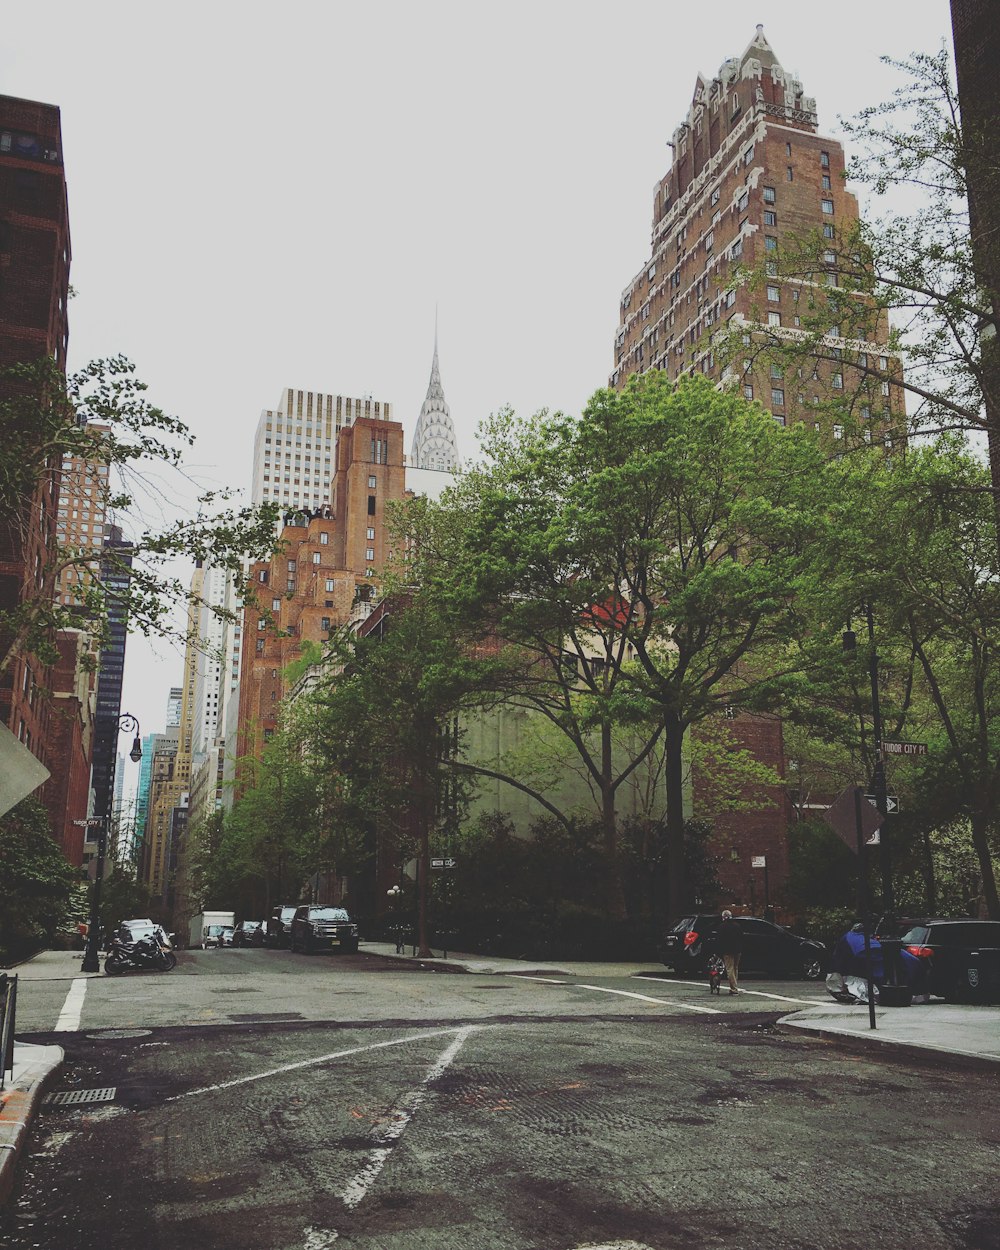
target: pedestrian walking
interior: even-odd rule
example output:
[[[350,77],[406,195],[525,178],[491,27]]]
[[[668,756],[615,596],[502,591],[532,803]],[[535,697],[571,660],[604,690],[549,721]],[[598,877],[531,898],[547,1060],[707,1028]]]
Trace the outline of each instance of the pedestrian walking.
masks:
[[[729,983],[729,995],[738,994],[738,978],[741,955],[743,950],[744,934],[738,922],[733,919],[732,911],[726,910],[722,912],[722,922],[716,934],[716,948],[723,958]]]

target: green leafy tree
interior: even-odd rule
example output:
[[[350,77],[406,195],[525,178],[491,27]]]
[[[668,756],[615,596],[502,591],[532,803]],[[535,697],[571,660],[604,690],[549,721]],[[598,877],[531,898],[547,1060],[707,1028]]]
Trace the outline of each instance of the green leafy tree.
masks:
[[[990,916],[1000,918],[994,863],[1000,783],[1000,569],[987,468],[953,435],[911,450],[905,455],[860,454],[838,461],[834,469],[842,484],[827,514],[828,534],[811,547],[817,562],[814,585],[826,629],[848,618],[862,601],[874,604],[875,646],[879,655],[896,655],[914,690],[904,698],[894,729],[931,741],[937,775],[950,772],[954,782],[939,792],[949,797],[947,809],[938,811],[942,827],[964,817],[979,866],[982,906]],[[858,649],[868,657],[867,638]]]
[[[53,838],[45,809],[37,800],[29,798],[21,802],[0,818],[0,950],[5,958],[16,958],[50,942],[67,909],[72,893],[75,875]]]
[[[375,826],[403,855],[411,846],[419,863],[418,942],[421,953],[428,954],[427,906],[432,835],[443,822],[457,823],[463,796],[451,765],[457,754],[455,720],[469,699],[479,698],[498,667],[496,658],[468,647],[461,623],[450,611],[450,602],[421,587],[386,599],[378,627],[362,636],[343,629],[331,642],[332,664],[326,681],[309,700],[301,725],[303,750],[312,763],[329,775],[325,813],[331,830],[357,839],[366,837]],[[414,564],[413,577],[419,585],[419,569]]]
[[[669,904],[674,915],[687,903],[683,858],[684,741],[689,728],[732,710],[761,711],[777,706],[811,664],[794,601],[814,518],[822,506],[825,461],[811,430],[781,429],[761,410],[695,376],[674,386],[660,373],[632,379],[624,392],[599,391],[580,418],[544,415],[519,427],[508,418],[486,430],[485,449],[493,464],[469,482],[463,499],[466,542],[454,561],[455,583],[466,590],[469,614],[488,620],[500,638],[531,653],[519,699],[548,700],[550,718],[564,730],[591,767],[600,791],[607,849],[613,852],[615,792],[625,776],[614,771],[604,746],[614,727],[634,729],[639,746],[626,768],[634,767],[661,737],[665,756],[666,826]]]
[[[45,532],[44,555],[15,598],[0,610],[0,673],[6,672],[15,657],[27,652],[50,664],[57,658],[51,638],[55,630],[79,626],[82,619],[102,642],[109,594],[114,594],[132,629],[165,636],[184,633],[175,623],[174,608],[189,599],[189,589],[173,570],[174,560],[201,560],[229,570],[246,593],[243,576],[245,558],[261,559],[273,551],[277,504],[245,509],[226,506],[227,493],[201,492],[189,513],[157,527],[147,521],[154,502],[179,484],[163,480],[163,474],[183,474],[184,459],[193,439],[184,423],[149,403],[132,364],[121,356],[93,362],[67,380],[50,360],[12,366],[0,372],[0,425],[5,433],[0,450],[0,543],[23,550],[40,491],[58,492],[61,483],[91,494],[94,504],[123,529],[128,545],[104,547],[101,536],[74,544],[61,540],[55,525]],[[97,481],[66,482],[74,460],[101,467]],[[65,605],[55,591],[61,576],[69,577],[77,602]],[[217,615],[230,615],[222,608],[209,604]]]

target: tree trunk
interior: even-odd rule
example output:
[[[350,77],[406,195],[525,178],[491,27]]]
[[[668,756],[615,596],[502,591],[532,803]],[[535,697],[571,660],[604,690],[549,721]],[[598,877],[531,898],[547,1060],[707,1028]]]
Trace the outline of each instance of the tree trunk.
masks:
[[[668,713],[664,720],[665,744],[666,840],[667,896],[667,916],[663,919],[675,919],[683,915],[687,902],[687,889],[684,864],[683,749],[684,726],[676,713]]]
[[[610,919],[623,921],[626,917],[626,907],[618,853],[616,815],[616,794],[613,782],[612,734],[610,723],[604,722],[601,732],[601,772],[602,828],[607,877],[607,914]]]
[[[990,850],[988,833],[989,823],[987,816],[983,813],[974,811],[971,816],[971,831],[973,845],[977,855],[982,882],[982,890],[988,918],[1000,921],[1000,903]]]

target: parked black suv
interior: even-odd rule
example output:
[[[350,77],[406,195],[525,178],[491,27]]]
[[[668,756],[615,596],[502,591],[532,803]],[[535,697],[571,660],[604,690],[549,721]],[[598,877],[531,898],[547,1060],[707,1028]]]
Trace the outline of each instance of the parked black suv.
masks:
[[[296,911],[296,905],[281,905],[273,909],[272,915],[266,921],[265,945],[269,948],[278,948],[291,946],[291,931],[292,920]]]
[[[781,926],[758,918],[734,917],[744,933],[744,944],[739,973],[756,973],[781,977],[802,977],[813,980],[823,976],[828,960],[826,948],[822,943],[797,936]],[[663,962],[675,971],[692,975],[704,975],[709,957],[716,953],[714,939],[721,921],[721,914],[700,914],[684,917],[669,930],[664,939]]]
[[[327,950],[335,948],[351,953],[358,951],[358,925],[352,921],[344,908],[327,905],[304,905],[296,909],[291,928],[291,951],[310,954],[318,950]]]
[[[927,990],[933,995],[938,995],[949,1001],[1000,1002],[1000,921],[960,918],[938,919],[904,920],[901,939],[904,949],[927,964]]]

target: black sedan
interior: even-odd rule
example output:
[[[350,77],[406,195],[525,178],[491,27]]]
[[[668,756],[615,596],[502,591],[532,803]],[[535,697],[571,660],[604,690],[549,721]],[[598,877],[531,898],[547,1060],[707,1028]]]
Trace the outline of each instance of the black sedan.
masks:
[[[735,918],[744,935],[739,974],[754,974],[815,980],[823,976],[827,963],[827,950],[822,943],[796,935],[779,925],[755,917],[744,916]],[[716,954],[715,936],[721,921],[721,914],[696,914],[682,918],[667,933],[664,940],[663,961],[667,967],[683,974],[701,976],[705,974],[709,958]]]

